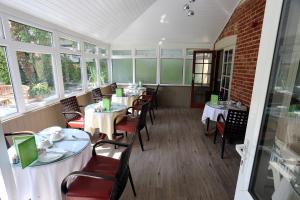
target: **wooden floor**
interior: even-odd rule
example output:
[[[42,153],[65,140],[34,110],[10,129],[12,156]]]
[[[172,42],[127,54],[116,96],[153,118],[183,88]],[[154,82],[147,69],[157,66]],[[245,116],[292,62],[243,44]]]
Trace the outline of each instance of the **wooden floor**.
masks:
[[[137,194],[137,198],[134,198],[129,182],[121,198],[123,200],[131,199],[142,200],[178,200],[192,199],[209,200],[233,200],[239,166],[239,155],[234,151],[234,146],[228,144],[225,148],[225,155],[223,161],[220,157],[220,140],[217,144],[213,144],[212,137],[205,136],[204,132],[204,128],[201,122],[201,111],[198,109],[169,109],[165,108],[156,111],[156,119],[154,125],[148,123],[150,134],[150,141],[146,141],[146,134],[142,130],[145,152],[141,151],[138,141],[136,139],[130,159],[130,166]],[[104,155],[117,157],[120,153],[105,147],[98,152]]]

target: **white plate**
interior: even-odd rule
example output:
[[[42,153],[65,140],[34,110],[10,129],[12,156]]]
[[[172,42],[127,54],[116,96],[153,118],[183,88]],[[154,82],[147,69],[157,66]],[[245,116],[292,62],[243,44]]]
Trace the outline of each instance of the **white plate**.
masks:
[[[60,137],[54,139],[53,137],[52,139],[50,135],[50,141],[55,142],[60,141],[64,138],[64,134],[60,134]]]
[[[55,161],[59,159],[64,156],[64,153],[58,152],[46,152],[44,153],[40,155],[39,154],[38,161],[45,163],[47,163]]]
[[[39,134],[45,135],[43,134],[49,135],[55,132],[61,132],[64,130],[60,127],[58,126],[55,126],[51,127],[44,129],[38,133],[41,133]]]

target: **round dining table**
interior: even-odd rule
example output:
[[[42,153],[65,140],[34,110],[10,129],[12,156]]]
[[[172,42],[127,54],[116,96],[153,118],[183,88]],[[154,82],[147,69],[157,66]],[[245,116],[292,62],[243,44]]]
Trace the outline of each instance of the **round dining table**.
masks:
[[[127,95],[125,96],[119,97],[114,94],[113,94],[111,99],[112,103],[122,104],[128,106],[126,107],[131,107],[134,100],[138,99],[139,95],[140,94],[134,93],[127,93]]]
[[[91,158],[92,154],[89,135],[85,132],[77,129],[62,129],[64,136],[61,141],[54,142],[51,148],[46,149],[46,154],[61,154],[60,158],[54,161],[45,162],[45,160],[42,162],[38,159],[25,168],[21,168],[20,164],[11,164],[12,169],[17,191],[16,195],[18,200],[29,200],[27,199],[36,200],[61,200],[61,190],[60,188],[62,180],[71,172],[81,170]],[[35,139],[37,144],[43,139],[50,136],[41,132],[35,135]],[[8,153],[11,160],[16,153],[14,146],[13,146],[8,149]]]
[[[207,102],[205,105],[202,115],[202,122],[207,125],[207,132],[208,134],[209,130],[210,121],[215,121],[216,123],[218,115],[221,114],[223,115],[226,120],[228,112],[229,109],[242,110],[247,110],[247,107],[242,105],[238,106],[236,104],[232,103],[229,102],[231,101],[220,101],[219,104],[211,104],[211,102]]]
[[[94,134],[96,129],[99,129],[99,132],[104,133],[108,136],[109,139],[113,139],[114,127],[114,120],[118,115],[122,114],[126,114],[127,106],[128,105],[120,104],[121,103],[112,102],[110,111],[100,111],[96,109],[97,105],[97,103],[93,104],[91,104],[85,107],[85,121],[84,130],[92,134],[93,135]]]

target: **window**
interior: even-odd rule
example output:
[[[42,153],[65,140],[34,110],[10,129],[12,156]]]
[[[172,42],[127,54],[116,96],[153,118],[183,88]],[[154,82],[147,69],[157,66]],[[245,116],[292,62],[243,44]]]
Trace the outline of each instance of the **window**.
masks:
[[[9,21],[10,25],[10,30],[12,39],[18,41],[27,43],[31,43],[39,45],[50,46],[52,46],[52,33],[44,30],[27,25],[13,21]]]
[[[78,42],[71,40],[63,38],[58,39],[60,40],[60,47],[66,49],[72,50],[73,51],[80,50],[80,47]]]
[[[187,85],[191,85],[192,83],[192,74],[193,64],[193,60],[191,59],[186,59],[185,66],[185,84]]]
[[[65,94],[70,94],[82,91],[81,71],[80,64],[80,56],[67,54],[61,54],[61,63],[63,75],[63,79],[64,85]]]
[[[99,48],[99,53],[102,57],[106,57],[107,55],[107,50],[102,48]]]
[[[136,50],[136,56],[141,57],[156,57],[156,50],[154,49],[142,50],[138,49],[140,50]]]
[[[182,84],[183,74],[183,59],[161,59],[161,81],[159,81],[163,84]]]
[[[17,58],[19,66],[19,70],[21,78],[23,90],[23,95],[26,105],[34,106],[38,104],[39,102],[44,101],[50,100],[50,97],[54,96],[56,92],[55,87],[53,75],[52,58],[51,54],[46,54],[23,52],[17,52]]]
[[[10,74],[7,61],[6,58],[5,52],[5,48],[0,46],[0,117],[3,117],[17,112],[16,104],[13,87],[11,81]],[[25,90],[26,92],[26,88],[25,86]]]
[[[228,99],[230,89],[231,85],[231,74],[232,68],[233,54],[233,50],[231,49],[229,50],[225,50],[224,53],[223,64],[222,69],[221,82],[221,86],[220,90],[223,95],[224,95],[225,99]]]
[[[84,49],[85,53],[94,54],[96,53],[96,45],[91,44],[86,42],[84,42]]]
[[[108,66],[107,59],[101,59],[100,62],[100,83],[101,85],[105,84],[109,82],[108,77]]]
[[[191,57],[193,57],[193,54],[195,49],[187,49],[186,52],[186,56]]]
[[[181,57],[183,56],[182,51],[181,49],[161,49],[161,57],[170,58],[174,58]]]
[[[142,81],[143,83],[154,84],[156,83],[157,62],[157,60],[156,59],[148,58],[142,58],[140,59],[136,59],[136,63],[135,61],[136,67],[136,82]]]
[[[113,82],[124,83],[131,83],[133,80],[133,70],[132,59],[113,59],[112,62],[112,76]]]
[[[86,60],[87,76],[87,83],[89,88],[93,88],[96,87],[97,83],[97,72],[95,59],[88,59]]]
[[[210,84],[210,79],[212,63],[212,55],[213,54],[209,53],[196,52],[195,69],[195,78],[194,82],[203,86],[208,87]]]
[[[132,54],[131,55],[131,50],[112,50],[112,55],[115,56],[131,56]]]

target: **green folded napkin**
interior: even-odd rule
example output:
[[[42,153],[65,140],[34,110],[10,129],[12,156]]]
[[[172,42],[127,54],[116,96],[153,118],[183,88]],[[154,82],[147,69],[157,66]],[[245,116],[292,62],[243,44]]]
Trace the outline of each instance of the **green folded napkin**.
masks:
[[[122,97],[123,95],[123,88],[116,88],[116,96],[118,97]]]
[[[111,107],[111,100],[108,98],[103,98],[102,103],[103,101],[103,111],[110,111]]]
[[[21,167],[24,169],[26,167],[36,160],[37,160],[38,156],[38,153],[35,138],[34,136],[15,136],[13,137],[13,141],[16,151],[16,152],[20,160]]]
[[[218,105],[219,101],[218,99],[219,99],[218,95],[211,94],[213,95],[211,95],[210,104],[213,105]]]

